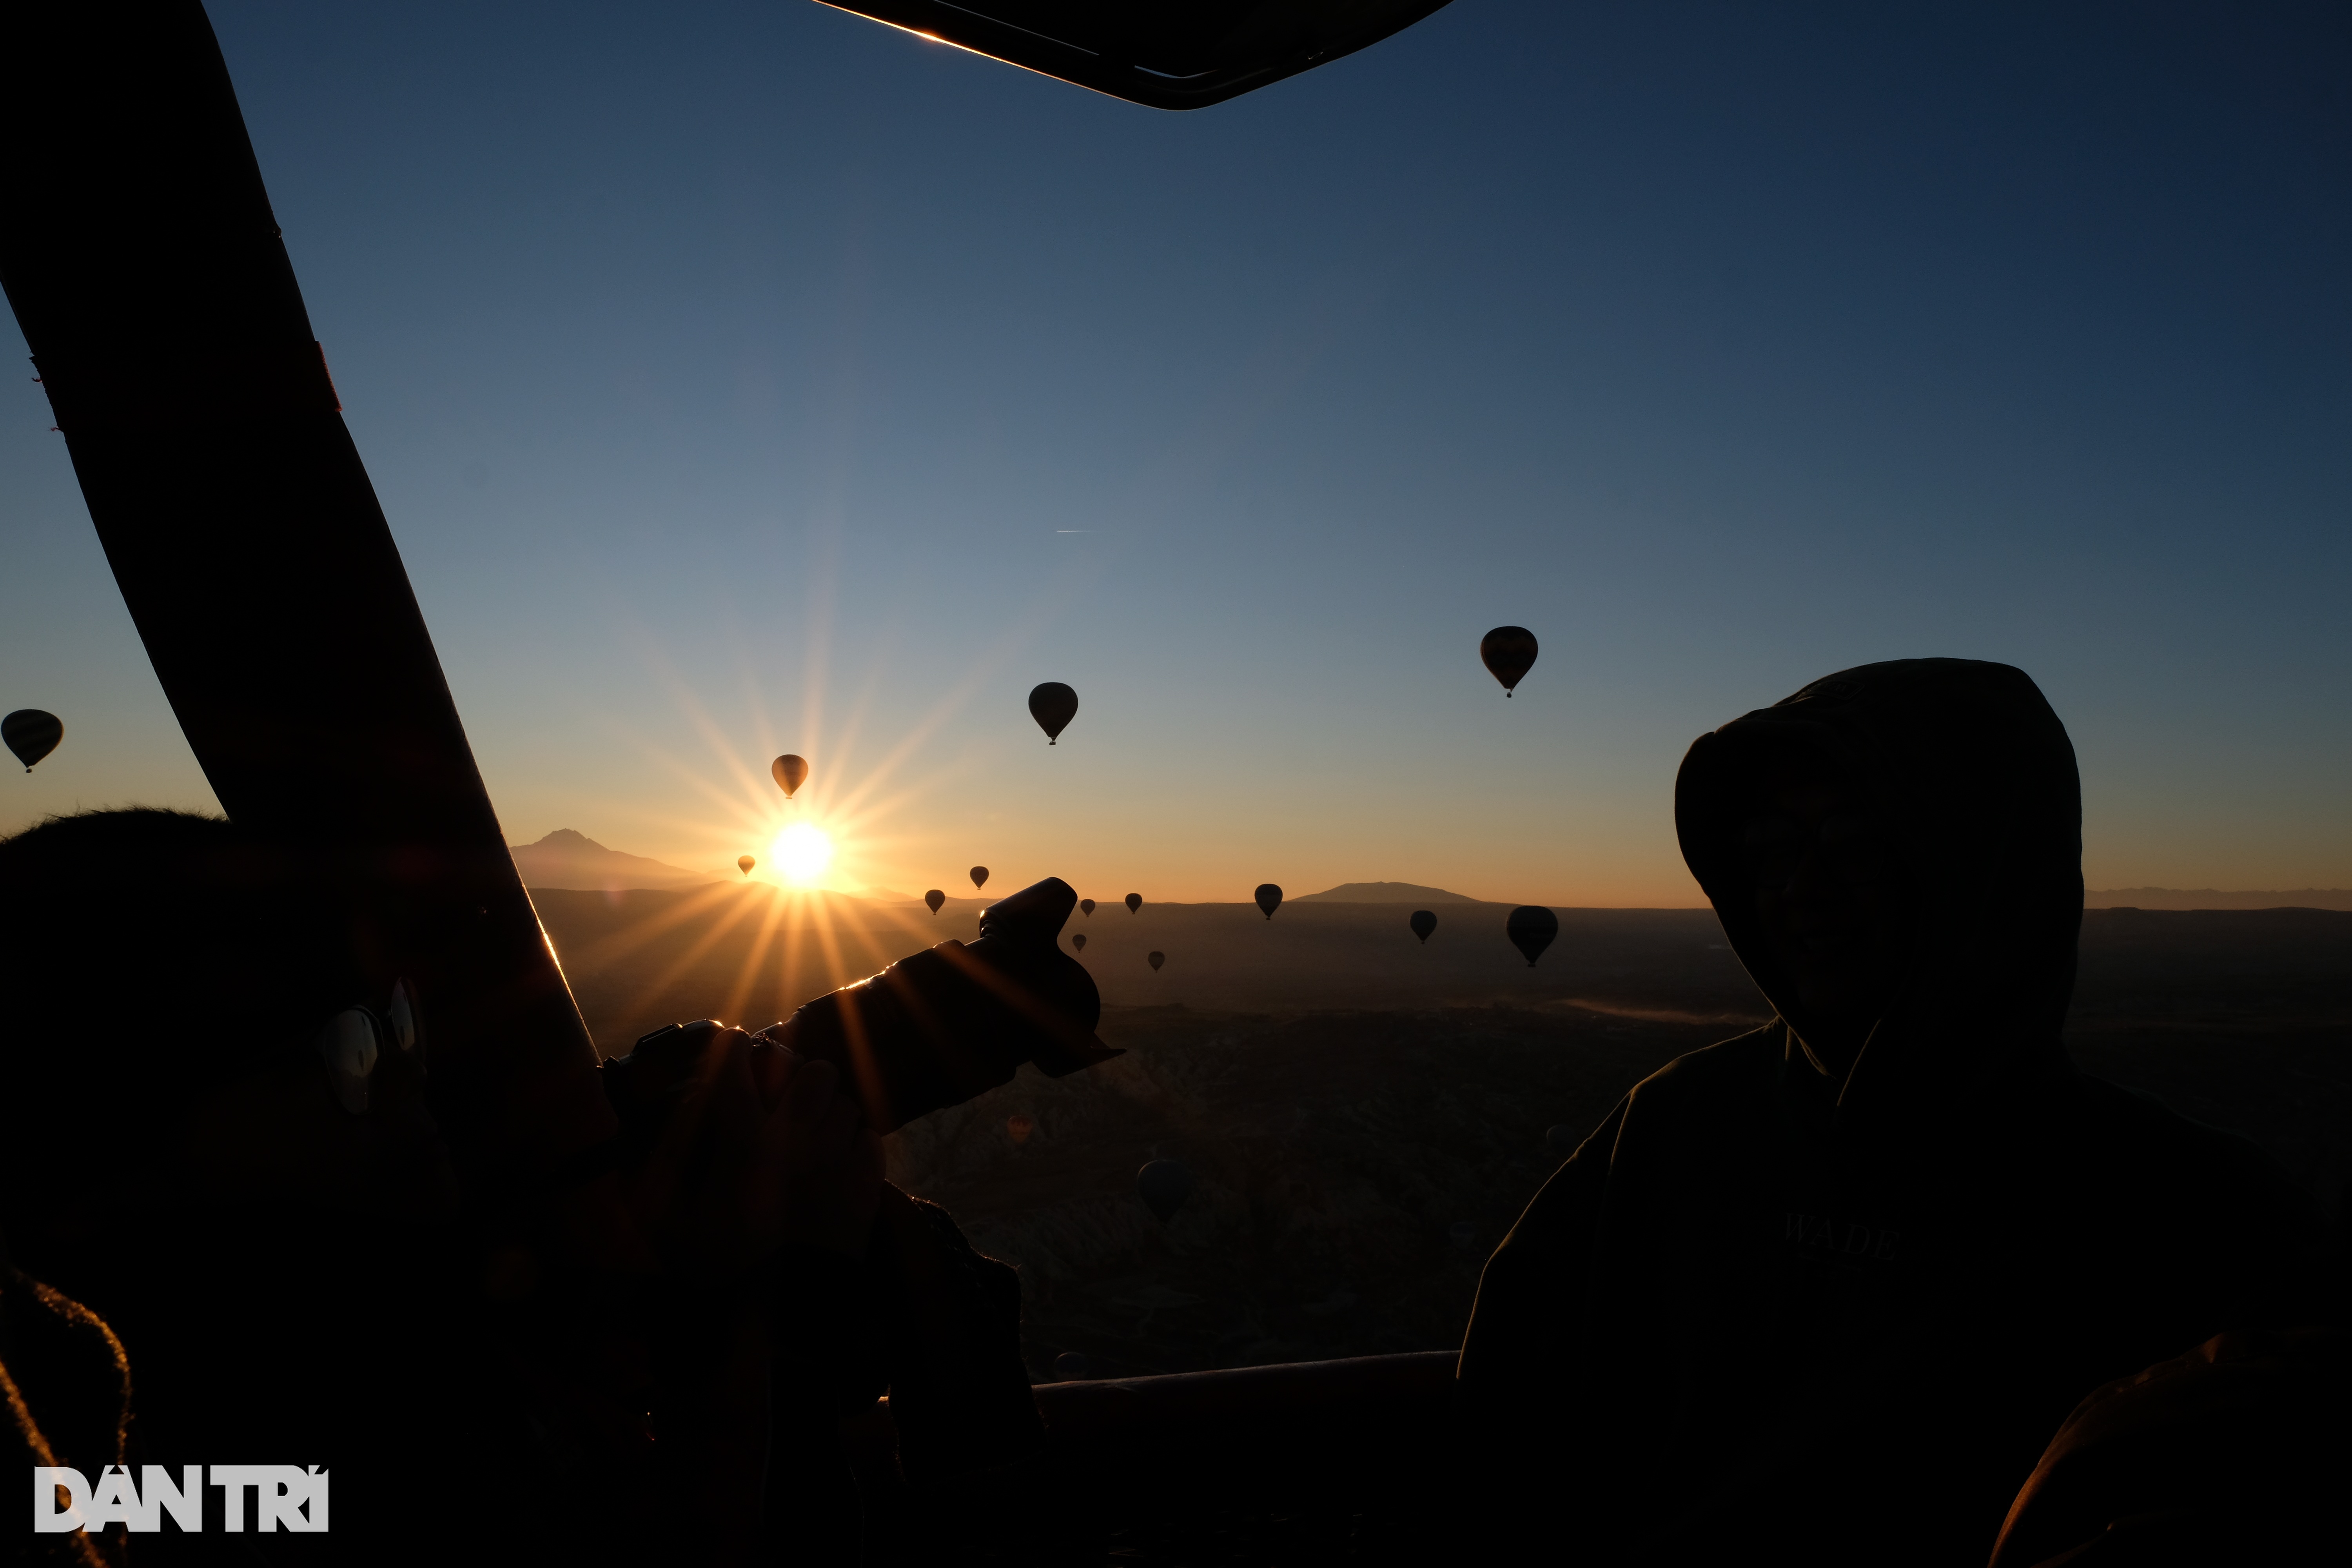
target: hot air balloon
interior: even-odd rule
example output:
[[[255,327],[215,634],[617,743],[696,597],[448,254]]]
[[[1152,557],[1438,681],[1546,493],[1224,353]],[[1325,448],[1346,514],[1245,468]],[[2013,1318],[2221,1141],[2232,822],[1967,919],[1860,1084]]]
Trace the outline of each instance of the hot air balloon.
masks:
[[[1541,906],[1522,906],[1513,910],[1507,920],[1507,937],[1527,958],[1529,968],[1534,966],[1537,960],[1557,936],[1559,930],[1558,917],[1550,909]]]
[[[748,855],[739,857],[737,863],[740,871],[748,878],[750,872],[757,863],[754,857]]]
[[[1480,656],[1486,668],[1504,687],[1507,699],[1518,682],[1526,676],[1538,656],[1538,643],[1534,635],[1524,627],[1507,626],[1494,628],[1480,642]]]
[[[1035,1131],[1036,1123],[1029,1114],[1016,1111],[1008,1116],[1004,1124],[1008,1136],[1016,1147],[1024,1146]]]
[[[0,740],[23,763],[27,773],[60,743],[63,733],[62,722],[53,714],[38,710],[19,710],[0,718]]]
[[[1078,709],[1078,698],[1073,688],[1059,682],[1044,682],[1033,689],[1028,700],[1029,711],[1049,738],[1049,745],[1057,743],[1057,736],[1072,720]]]
[[[983,866],[975,866],[970,868],[969,875],[976,889],[982,888],[990,875],[989,868]]]
[[[1082,899],[1079,902],[1079,909],[1083,914],[1089,917],[1097,906],[1095,900],[1088,899]]]
[[[1432,910],[1421,910],[1413,911],[1409,918],[1409,928],[1423,945],[1436,928],[1438,919]]]
[[[1124,902],[1130,914],[1137,912],[1142,901],[1140,894],[1131,892],[1125,897]]]
[[[1544,1137],[1547,1146],[1555,1153],[1565,1156],[1572,1153],[1580,1141],[1575,1128],[1566,1124],[1556,1124],[1547,1128]]]
[[[1283,900],[1283,891],[1278,885],[1267,883],[1257,886],[1254,895],[1255,903],[1269,921]]]
[[[1074,933],[1071,939],[1074,950],[1082,952],[1087,944],[1087,939],[1084,933]]]
[[[1138,1194],[1155,1215],[1164,1224],[1180,1209],[1193,1189],[1195,1178],[1186,1166],[1173,1159],[1155,1159],[1143,1165],[1137,1173],[1136,1184]]]
[[[1147,958],[1151,968],[1156,972],[1161,968],[1165,961],[1165,954],[1156,950],[1148,953]]]
[[[807,777],[810,766],[803,758],[793,754],[785,754],[775,758],[772,764],[772,776],[790,799]]]
[[[944,902],[946,896],[942,890],[935,889],[927,891],[923,897],[923,900],[935,917]]]

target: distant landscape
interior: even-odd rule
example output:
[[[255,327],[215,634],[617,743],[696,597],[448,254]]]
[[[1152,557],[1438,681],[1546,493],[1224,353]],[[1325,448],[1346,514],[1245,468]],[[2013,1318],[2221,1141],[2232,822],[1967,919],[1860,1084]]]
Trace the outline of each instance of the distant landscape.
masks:
[[[613,850],[572,829],[559,829],[532,843],[511,847],[510,852],[526,886],[596,890],[683,887],[714,879],[710,873],[688,870],[648,858]]]
[[[2236,891],[2142,888],[2087,891],[2084,905],[2091,908],[2134,908],[2175,910],[2259,910],[2291,908],[2352,910],[2352,889],[2332,889]]]
[[[1762,1023],[1768,1013],[1706,910],[1560,910],[1561,937],[1532,969],[1502,937],[1506,907],[1416,888],[1407,896],[1293,898],[1268,921],[1250,904],[1101,905],[1068,922],[1107,1003],[1100,1033],[1126,1057],[1060,1081],[1026,1069],[1007,1088],[927,1119],[890,1140],[893,1179],[952,1208],[977,1245],[1023,1268],[1028,1361],[1041,1379],[1067,1353],[1098,1373],[1134,1373],[1449,1346],[1459,1339],[1484,1258],[1559,1158],[1546,1131],[1580,1138],[1630,1085],[1678,1054]],[[2255,1139],[2295,1180],[2332,1198],[2352,1172],[2352,913],[2316,910],[2168,911],[2090,909],[2069,1044],[2086,1068]],[[817,994],[939,940],[973,937],[982,899],[951,900],[936,918],[921,906],[720,882],[671,889],[532,890],[600,1048],[615,1053],[659,1024],[709,1015],[759,1026]],[[1135,1196],[1135,1169],[1163,1155],[1192,1168],[1197,1190],[1164,1226]],[[1413,907],[1439,915],[1426,946],[1405,928]],[[1036,1130],[1016,1145],[1006,1122],[1018,1110]]]
[[[695,871],[610,848],[567,827],[510,849],[526,886],[532,889],[608,890],[675,888],[736,879],[724,871]],[[2253,910],[2299,908],[2352,910],[2352,889],[2254,890],[2184,889],[2154,887],[2086,890],[2087,908],[2131,907],[2156,910]],[[1433,906],[1479,901],[1443,889],[1395,881],[1360,881],[1314,892],[1290,894],[1287,902],[1399,903]],[[917,896],[874,887],[858,896],[877,901],[915,902]]]

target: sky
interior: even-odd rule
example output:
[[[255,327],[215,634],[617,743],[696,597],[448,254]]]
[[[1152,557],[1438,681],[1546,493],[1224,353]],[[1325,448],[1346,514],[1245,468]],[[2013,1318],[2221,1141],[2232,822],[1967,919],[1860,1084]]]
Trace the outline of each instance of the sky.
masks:
[[[724,868],[796,825],[828,835],[830,886],[960,892],[974,862],[1006,888],[1059,874],[1094,896],[1206,901],[1380,879],[1563,906],[1699,903],[1674,842],[1671,785],[1692,738],[1835,668],[1923,654],[2003,659],[2031,672],[2070,727],[2083,767],[2090,887],[2352,888],[2352,14],[2336,5],[1558,4],[1463,0],[1373,48],[1216,108],[1176,115],[1119,102],[800,0],[740,5],[218,4],[213,16],[310,313],[510,842],[563,828],[694,869]],[[68,739],[32,775],[0,771],[0,830],[99,804],[214,805],[109,577],[49,411],[28,373],[0,392],[0,705],[59,712]],[[1542,656],[1508,700],[1475,657],[1499,624],[1532,627]],[[1040,680],[1074,685],[1082,708],[1052,748],[1024,710]],[[765,772],[787,750],[813,765],[791,804]]]

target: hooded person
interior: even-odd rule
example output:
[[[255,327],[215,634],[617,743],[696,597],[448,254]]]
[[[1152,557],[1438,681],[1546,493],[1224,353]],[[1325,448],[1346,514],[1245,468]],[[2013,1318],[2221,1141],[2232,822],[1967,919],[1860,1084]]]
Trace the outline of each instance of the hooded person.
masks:
[[[2079,783],[2067,732],[2030,678],[2000,664],[1934,658],[1869,665],[1830,677],[1696,742],[1676,784],[1679,842],[1736,952],[1778,1015],[1764,1028],[1679,1058],[1635,1087],[1540,1192],[1486,1267],[1458,1368],[1458,1403],[1479,1520],[1497,1531],[1570,1530],[1586,1562],[1719,1562],[1780,1554],[1811,1563],[1983,1563],[2044,1443],[2086,1392],[2240,1323],[2280,1321],[2306,1257],[2303,1208],[2249,1144],[2079,1071],[2063,1047],[2081,913]]]

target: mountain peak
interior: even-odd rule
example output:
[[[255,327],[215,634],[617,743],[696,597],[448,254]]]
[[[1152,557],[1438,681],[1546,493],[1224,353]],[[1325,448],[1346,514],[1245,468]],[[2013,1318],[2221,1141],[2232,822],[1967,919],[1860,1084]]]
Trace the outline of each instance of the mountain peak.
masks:
[[[1350,902],[1355,903],[1475,903],[1480,900],[1440,889],[1402,882],[1375,881],[1346,883],[1319,892],[1298,896],[1294,901]]]
[[[614,850],[571,828],[557,829],[534,843],[511,847],[510,852],[525,887],[593,889],[612,891],[635,888],[670,888],[715,879],[709,874],[694,872],[647,858]]]

